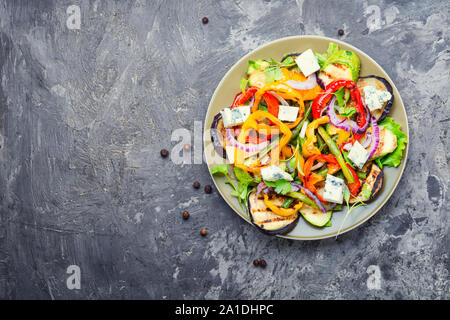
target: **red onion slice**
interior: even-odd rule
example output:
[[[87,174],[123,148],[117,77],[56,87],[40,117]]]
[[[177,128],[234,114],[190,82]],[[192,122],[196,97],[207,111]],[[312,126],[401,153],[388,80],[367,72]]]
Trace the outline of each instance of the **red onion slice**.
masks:
[[[289,105],[286,100],[279,95],[275,92],[273,91],[269,91],[269,93],[273,95],[280,103],[280,104],[285,106],[289,106]]]
[[[319,71],[318,71],[315,73],[317,78],[317,82],[322,89],[325,90],[326,88],[325,81],[324,83],[323,79],[321,79],[319,75]]]
[[[346,143],[343,147],[343,150],[348,151],[350,151],[351,147],[352,149],[353,144],[352,142],[348,142],[350,143]]]
[[[256,190],[256,198],[260,197],[259,196],[259,195],[263,189],[267,188],[266,183],[265,185],[264,181],[261,180],[259,184],[257,185]]]
[[[294,186],[304,191],[309,198],[314,201],[318,208],[324,213],[326,213],[326,209],[316,195],[306,188],[297,183],[291,183],[291,186]]]
[[[241,143],[235,139],[233,135],[234,131],[233,129],[226,129],[226,135],[227,139],[231,144],[232,146],[242,150],[247,153],[255,153],[260,151],[267,147],[269,143],[269,141],[267,140],[261,143],[257,144],[245,144]]]
[[[300,190],[300,189],[297,183],[291,183],[291,192],[296,192]]]
[[[313,166],[312,166],[310,170],[313,171],[318,169],[322,167],[325,163],[326,162],[318,162],[318,163]]]
[[[252,98],[248,106],[251,108],[252,108],[253,104],[254,106],[255,98],[255,94],[252,94]]]
[[[321,112],[320,113],[320,117],[322,117],[327,109],[328,108],[323,108]]]
[[[336,207],[337,203],[329,203],[324,206],[327,211],[328,211],[332,210]]]
[[[306,90],[314,88],[317,84],[317,81],[316,74],[314,73],[309,76],[308,77],[306,81],[303,81],[289,80],[285,82],[287,85],[295,89],[300,90]]]
[[[360,142],[363,148],[366,148],[371,144],[373,135],[368,133],[367,133],[365,138],[362,142],[361,140]]]
[[[357,123],[355,121],[348,119],[342,119],[337,116],[335,108],[336,108],[335,101],[336,101],[336,97],[334,95],[327,107],[327,112],[331,124],[336,127],[347,131],[351,131],[354,133],[361,133],[365,132],[368,127],[369,123],[370,115],[371,114],[366,112],[368,118],[367,119],[366,123],[363,127],[359,127]],[[367,111],[366,109],[365,107],[365,111]]]
[[[369,155],[368,160],[371,159],[371,158],[377,149],[380,141],[379,128],[377,124],[377,120],[374,117],[371,118],[372,134],[372,140],[375,139],[375,140],[370,150],[369,151]]]
[[[274,191],[274,188],[272,187],[270,187],[263,190],[264,195],[265,194],[268,194]]]

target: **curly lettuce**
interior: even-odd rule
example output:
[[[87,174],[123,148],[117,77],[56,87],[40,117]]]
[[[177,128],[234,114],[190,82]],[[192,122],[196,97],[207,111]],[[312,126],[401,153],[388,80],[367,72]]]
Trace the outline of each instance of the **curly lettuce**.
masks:
[[[352,80],[356,82],[359,76],[360,66],[360,60],[356,53],[346,50],[340,50],[337,44],[330,42],[328,49],[326,54],[320,54],[316,53],[316,57],[318,58],[318,62],[321,67],[321,70],[323,70],[329,65],[334,63],[338,64],[342,64],[348,66],[352,73]]]
[[[339,50],[337,44],[330,42],[327,51],[328,52],[323,54],[317,53],[315,53],[316,56],[318,60],[318,62],[321,68],[322,68],[330,56],[331,56],[336,52]]]
[[[403,157],[403,151],[406,147],[407,139],[407,135],[401,131],[401,126],[397,123],[390,117],[386,117],[382,122],[378,124],[378,126],[386,129],[392,132],[397,138],[397,147],[393,152],[375,160],[375,161],[380,168],[383,168],[384,165],[391,167],[396,167],[400,164]]]

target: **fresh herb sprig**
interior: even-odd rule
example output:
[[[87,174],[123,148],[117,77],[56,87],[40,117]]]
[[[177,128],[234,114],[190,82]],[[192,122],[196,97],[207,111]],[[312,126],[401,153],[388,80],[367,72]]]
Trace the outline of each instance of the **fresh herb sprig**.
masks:
[[[278,194],[285,195],[291,192],[291,186],[290,182],[284,179],[278,179],[280,180],[272,181],[268,181],[264,180],[264,183],[269,187],[273,187],[275,192]]]
[[[349,201],[351,194],[347,185],[344,184],[344,199],[346,203],[347,207],[347,211],[336,235],[336,240],[341,231],[345,221],[346,221],[346,219],[350,213],[352,211],[356,208],[363,205],[366,205],[366,203],[359,201],[355,203],[350,207]]]
[[[238,198],[239,204],[244,211],[248,212],[248,204],[247,202],[248,196],[251,191],[251,186],[258,184],[261,180],[261,176],[252,177],[245,171],[237,167],[234,167],[234,173],[237,180],[237,185],[232,181],[229,172],[229,168],[227,164],[222,164],[214,166],[211,170],[211,174],[216,175],[218,174],[223,175],[227,178],[226,184],[232,185],[233,189],[230,193],[231,195]]]
[[[282,62],[278,62],[273,59],[270,60],[269,64],[270,65],[265,68],[264,72],[266,76],[266,83],[270,83],[279,80],[283,77],[282,68],[289,68],[295,66],[296,64],[295,60],[290,56],[289,56]]]

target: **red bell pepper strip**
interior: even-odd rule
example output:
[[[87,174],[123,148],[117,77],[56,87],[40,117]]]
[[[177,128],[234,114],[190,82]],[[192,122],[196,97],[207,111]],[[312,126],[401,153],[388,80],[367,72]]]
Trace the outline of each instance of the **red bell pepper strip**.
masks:
[[[318,95],[313,102],[312,106],[312,110],[313,118],[315,119],[319,118],[322,111],[331,98],[334,92],[338,90],[339,88],[344,87],[350,90],[351,96],[355,104],[355,108],[357,112],[357,121],[358,126],[363,127],[367,122],[365,110],[359,90],[356,83],[350,80],[335,80],[328,85],[325,90]]]
[[[257,133],[255,132],[256,134],[249,134],[246,139],[246,143],[257,144],[264,142],[271,139],[271,135],[266,135],[258,136]],[[240,134],[242,129],[240,129],[242,128],[237,126],[233,128],[235,136],[238,137]]]
[[[236,107],[244,105],[258,90],[258,88],[256,87],[251,87],[247,89],[246,89],[245,93],[239,92],[236,96],[230,109],[232,109]]]
[[[256,144],[258,144],[264,142],[268,140],[270,140],[271,136],[270,135],[266,135],[262,137],[258,137],[250,134],[247,138],[247,143]]]
[[[267,92],[263,94],[263,98],[264,98],[267,104],[268,110],[268,112],[276,117],[278,117],[279,109],[279,103],[277,99],[271,94]],[[272,124],[274,123],[272,121],[268,121]]]
[[[361,186],[360,180],[359,179],[356,173],[352,167],[347,163],[346,164],[350,171],[355,181],[354,183],[350,184],[348,184],[349,192],[350,190],[351,195],[356,196],[358,193]]]

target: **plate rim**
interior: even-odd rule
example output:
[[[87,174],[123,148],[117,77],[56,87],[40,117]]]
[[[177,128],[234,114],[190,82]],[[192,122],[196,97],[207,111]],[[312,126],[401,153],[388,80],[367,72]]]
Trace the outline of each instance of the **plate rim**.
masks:
[[[338,44],[342,44],[349,47],[350,49],[359,51],[369,59],[373,63],[386,74],[387,78],[398,93],[398,98],[405,115],[406,126],[403,130],[406,128],[407,141],[403,159],[399,167],[400,172],[391,189],[379,205],[363,218],[356,223],[343,229],[339,233],[335,232],[317,236],[296,236],[287,234],[285,235],[276,235],[277,238],[296,240],[303,240],[307,241],[327,239],[338,235],[342,235],[360,226],[376,214],[387,202],[391,197],[403,176],[406,165],[409,152],[409,146],[410,142],[409,135],[409,126],[408,115],[399,91],[387,72],[372,58],[362,50],[344,41],[324,36],[312,35],[295,35],[276,39],[263,44],[252,50],[235,62],[222,77],[221,80],[217,85],[211,98],[206,111],[203,126],[203,153],[208,168],[208,172],[216,188],[229,207],[243,219],[248,223],[255,227],[248,217],[241,214],[231,201],[224,195],[224,191],[218,186],[214,177],[211,173],[210,164],[206,155],[206,145],[208,138],[206,133],[207,127],[208,114],[212,103],[215,99],[218,93],[218,89],[222,85],[229,74],[234,71],[236,65],[249,58],[255,51],[260,50],[268,46],[281,42],[291,40],[302,40],[314,38],[321,40],[331,41]]]

